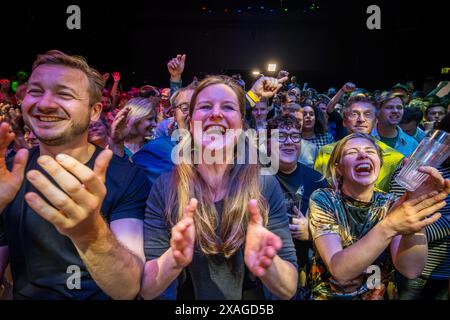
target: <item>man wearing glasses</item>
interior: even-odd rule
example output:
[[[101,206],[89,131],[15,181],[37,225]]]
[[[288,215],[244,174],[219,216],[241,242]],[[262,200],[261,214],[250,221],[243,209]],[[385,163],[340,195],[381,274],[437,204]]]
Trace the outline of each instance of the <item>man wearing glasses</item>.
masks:
[[[360,132],[370,134],[375,127],[377,122],[377,102],[370,96],[366,94],[358,94],[349,98],[343,110],[343,119],[344,125],[350,133]],[[375,186],[382,191],[389,192],[389,184],[393,173],[403,158],[402,154],[379,140],[376,141],[382,152],[382,164],[379,176]],[[314,165],[315,170],[325,174],[328,162],[331,154],[336,143],[332,143],[324,146],[320,149]]]
[[[289,225],[296,249],[299,275],[300,280],[296,299],[305,299],[308,295],[306,276],[309,272],[309,252],[312,248],[309,234],[307,216],[308,204],[310,195],[317,189],[329,186],[320,173],[305,165],[299,162],[301,147],[301,135],[302,123],[292,115],[286,114],[277,117],[269,121],[268,130],[271,139],[278,139],[279,147],[278,154],[279,166],[279,170],[276,177],[280,184],[284,194],[290,225]],[[278,129],[278,134],[275,134],[274,129]]]
[[[316,145],[308,140],[302,139],[300,142],[300,153],[299,162],[309,167],[313,168],[315,159],[316,159],[318,152]],[[299,122],[301,126],[303,123],[303,110],[299,103],[290,103],[283,106],[281,110],[283,116],[290,115],[295,117]]]

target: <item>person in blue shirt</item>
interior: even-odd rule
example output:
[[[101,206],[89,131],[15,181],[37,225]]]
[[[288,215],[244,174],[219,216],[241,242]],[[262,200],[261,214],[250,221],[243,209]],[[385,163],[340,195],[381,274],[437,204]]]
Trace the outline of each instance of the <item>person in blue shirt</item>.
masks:
[[[175,108],[175,121],[170,128],[167,134],[164,134],[157,138],[148,142],[137,152],[132,156],[132,160],[136,165],[144,170],[150,183],[153,184],[161,174],[173,170],[174,164],[171,157],[173,148],[177,145],[179,137],[175,134],[173,137],[172,134],[177,129],[188,129],[188,114],[190,101],[195,88],[193,85],[181,89],[174,93],[171,99],[172,108]]]
[[[402,120],[399,125],[403,131],[415,139],[418,143],[427,135],[422,129],[418,127],[419,123],[423,120],[423,113],[419,107],[408,107],[404,109],[404,114]]]
[[[378,120],[378,124],[373,130],[372,135],[379,140],[403,154],[405,157],[409,157],[419,144],[415,139],[404,132],[399,125],[402,119],[404,111],[404,103],[401,97],[398,93],[390,92],[383,92],[378,98],[379,107]]]

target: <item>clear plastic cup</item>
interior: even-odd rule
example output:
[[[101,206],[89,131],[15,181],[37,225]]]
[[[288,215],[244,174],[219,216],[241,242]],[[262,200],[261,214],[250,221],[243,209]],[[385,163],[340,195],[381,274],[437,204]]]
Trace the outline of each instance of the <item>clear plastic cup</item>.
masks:
[[[418,171],[418,167],[426,166],[437,167],[443,163],[450,155],[450,134],[441,130],[434,130],[431,135],[424,138],[410,157],[408,163],[404,166],[395,179],[397,183],[409,191],[415,191],[426,179],[428,175]]]

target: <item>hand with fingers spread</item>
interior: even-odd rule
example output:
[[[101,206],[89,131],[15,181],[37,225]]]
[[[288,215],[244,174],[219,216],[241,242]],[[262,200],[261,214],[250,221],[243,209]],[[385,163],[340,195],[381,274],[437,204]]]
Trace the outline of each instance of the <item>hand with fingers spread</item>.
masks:
[[[121,76],[120,72],[113,72],[112,75],[114,82],[119,82],[121,78]]]
[[[249,219],[246,236],[244,256],[244,260],[247,267],[255,276],[260,277],[264,276],[272,264],[273,260],[276,256],[278,251],[282,246],[282,242],[280,238],[263,226],[263,220],[256,199],[250,200],[248,205]]]
[[[198,203],[197,199],[192,198],[189,203],[185,210],[184,217],[172,228],[170,244],[172,251],[174,259],[178,267],[183,268],[187,266],[191,263],[193,256],[195,241],[195,232],[194,219],[193,219]]]
[[[46,155],[38,157],[38,163],[53,179],[60,188],[55,185],[39,171],[33,169],[27,173],[27,178],[34,187],[46,198],[48,202],[34,192],[30,192],[25,195],[25,200],[32,209],[44,219],[53,224],[58,231],[76,243],[88,242],[97,238],[98,228],[103,222],[100,212],[103,201],[107,191],[104,183],[108,166],[112,156],[112,150],[104,150],[97,156],[93,171],[89,168],[70,156],[62,154],[57,155],[55,159]]]
[[[251,89],[251,90],[254,94],[260,98],[272,98],[288,79],[288,77],[284,77],[280,79],[278,79],[270,77],[261,77],[256,81]]]
[[[291,232],[292,237],[295,239],[304,241],[309,240],[309,231],[308,220],[296,206],[295,205],[293,209],[296,217],[293,218],[291,224],[289,224],[289,228]]]
[[[186,55],[185,54],[181,55],[179,54],[168,62],[167,65],[168,70],[171,76],[171,81],[174,82],[178,82],[181,80],[181,76],[184,71]]]
[[[0,123],[0,200],[0,214],[4,209],[15,197],[23,182],[24,172],[28,158],[28,152],[25,148],[18,151],[14,158],[12,171],[9,171],[6,165],[6,155],[8,147],[15,138],[15,134],[11,130],[11,126],[7,123]]]
[[[437,212],[447,204],[444,201],[448,194],[445,190],[440,193],[433,191],[432,193],[426,194],[414,199],[407,200],[407,195],[405,194],[397,201],[382,221],[389,229],[397,235],[406,235],[415,233],[420,231],[427,226],[433,223],[439,219],[441,214]]]
[[[119,111],[119,112],[115,117],[111,125],[111,139],[113,143],[118,144],[123,143],[128,133],[127,122],[127,116],[131,109],[128,107],[126,107]]]

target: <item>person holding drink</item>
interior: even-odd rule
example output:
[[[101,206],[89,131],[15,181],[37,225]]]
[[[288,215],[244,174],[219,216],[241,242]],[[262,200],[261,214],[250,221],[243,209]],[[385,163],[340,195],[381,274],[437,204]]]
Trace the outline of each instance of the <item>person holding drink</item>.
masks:
[[[378,299],[393,298],[393,290],[388,290],[393,283],[394,267],[407,278],[414,279],[422,272],[427,256],[427,239],[423,229],[438,220],[441,215],[437,212],[445,206],[445,199],[450,192],[450,180],[444,180],[435,168],[427,167],[420,168],[429,178],[414,192],[408,192],[398,199],[392,194],[381,192],[373,189],[379,174],[381,163],[381,152],[373,137],[363,133],[354,133],[339,141],[332,153],[327,170],[326,177],[333,183],[333,188],[316,190],[311,196],[309,207],[309,221],[313,242],[316,249],[311,274],[312,299]]]
[[[398,273],[396,279],[398,284],[399,298],[402,300],[448,300],[449,296],[448,289],[448,282],[450,275],[450,197],[446,197],[447,206],[440,210],[441,218],[425,228],[428,244],[428,255],[424,269],[420,276],[414,279],[407,279]],[[417,177],[424,174],[416,170],[412,171],[416,165],[431,165],[435,166],[441,175],[446,179],[450,179],[450,158],[448,140],[450,129],[450,114],[441,120],[436,131],[422,143],[419,146],[412,156],[410,161],[405,166],[405,171],[402,165],[397,169],[391,182],[391,192],[400,196],[406,191],[402,184],[406,184],[410,187],[416,187],[417,181],[421,180]]]

